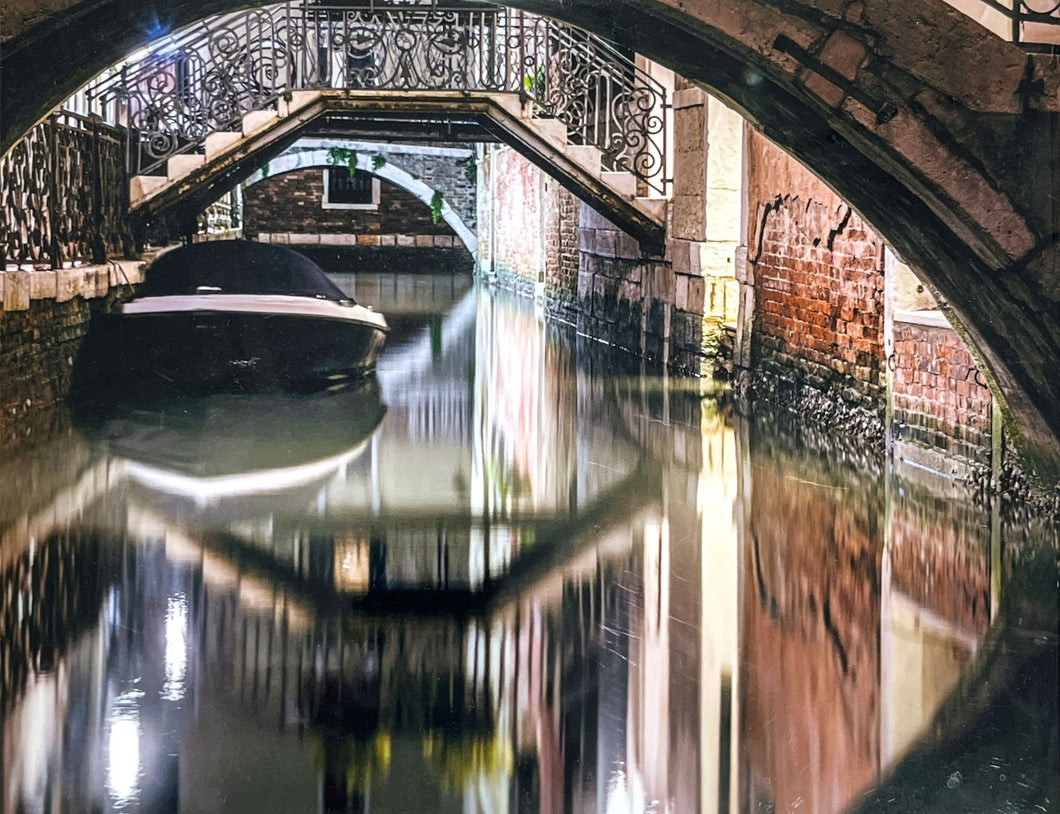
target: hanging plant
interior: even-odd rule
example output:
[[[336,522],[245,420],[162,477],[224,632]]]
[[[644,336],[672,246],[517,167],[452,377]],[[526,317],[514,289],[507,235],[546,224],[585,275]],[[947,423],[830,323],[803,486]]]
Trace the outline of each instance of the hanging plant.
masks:
[[[358,156],[356,151],[347,148],[337,147],[332,147],[328,149],[328,163],[335,166],[347,166],[351,175],[358,169]]]
[[[372,165],[373,171],[377,171],[387,163],[386,157],[380,153],[376,153],[372,158]]]
[[[472,155],[462,159],[457,160],[456,164],[464,168],[465,177],[470,185],[476,185],[477,181],[477,161],[476,156]]]
[[[437,224],[441,218],[444,199],[442,191],[436,189],[430,201],[430,210],[433,223]]]

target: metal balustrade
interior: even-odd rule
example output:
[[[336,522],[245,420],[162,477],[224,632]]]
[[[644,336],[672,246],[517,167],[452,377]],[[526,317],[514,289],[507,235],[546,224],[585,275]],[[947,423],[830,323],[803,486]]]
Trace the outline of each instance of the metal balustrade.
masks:
[[[60,268],[67,264],[90,261],[103,264],[109,254],[120,254],[128,237],[126,233],[129,187],[124,158],[125,144],[123,130],[103,124],[99,119],[61,110],[34,127],[0,162],[0,266]]]
[[[566,126],[570,143],[598,146],[605,170],[630,172],[660,193],[666,194],[666,133],[669,108],[668,90],[614,47],[584,31],[541,17],[486,4],[447,7],[433,4],[329,3],[304,0],[212,17],[158,42],[90,89],[95,103],[121,102],[130,131],[130,173],[153,173],[175,154],[201,152],[209,133],[238,130],[246,112],[274,108],[284,94],[298,90],[507,92],[519,94],[535,116],[559,120]]]

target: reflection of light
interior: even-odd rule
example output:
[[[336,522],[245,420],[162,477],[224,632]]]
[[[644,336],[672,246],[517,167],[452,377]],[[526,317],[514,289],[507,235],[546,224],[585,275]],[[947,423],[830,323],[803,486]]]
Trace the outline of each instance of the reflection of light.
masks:
[[[185,693],[184,681],[186,672],[187,660],[186,642],[188,626],[188,606],[185,594],[180,593],[168,598],[165,625],[165,675],[166,679],[160,696],[165,700],[174,701],[182,700]]]
[[[354,539],[336,540],[334,556],[335,587],[339,590],[361,593],[368,590],[370,579],[370,548],[366,541]]]
[[[108,789],[115,801],[116,807],[122,807],[136,800],[139,795],[140,757],[139,752],[140,735],[137,708],[125,706],[114,709],[115,718],[111,722],[108,746]]]
[[[363,452],[369,441],[365,441],[340,454],[307,464],[246,474],[211,477],[195,477],[178,474],[154,467],[130,461],[123,462],[126,474],[135,480],[149,487],[168,494],[190,497],[199,505],[207,505],[222,498],[248,494],[273,492],[304,485],[343,469]]]

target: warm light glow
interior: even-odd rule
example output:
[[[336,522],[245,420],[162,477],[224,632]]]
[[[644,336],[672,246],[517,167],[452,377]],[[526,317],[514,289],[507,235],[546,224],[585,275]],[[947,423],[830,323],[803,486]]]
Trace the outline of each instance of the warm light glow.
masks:
[[[334,555],[335,589],[357,593],[364,593],[368,591],[370,579],[370,547],[368,541],[353,538],[336,541]]]
[[[168,598],[165,625],[165,682],[160,696],[165,700],[174,701],[181,700],[185,694],[184,680],[186,675],[187,657],[188,605],[184,592]]]

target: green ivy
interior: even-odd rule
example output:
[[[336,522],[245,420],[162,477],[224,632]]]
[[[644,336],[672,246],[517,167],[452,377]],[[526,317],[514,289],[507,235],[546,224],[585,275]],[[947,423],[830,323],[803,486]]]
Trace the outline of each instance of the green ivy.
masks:
[[[465,176],[469,184],[473,186],[477,184],[477,161],[476,156],[472,155],[462,159],[457,160],[456,164],[464,168]]]
[[[436,188],[430,202],[430,209],[433,223],[437,224],[441,218],[442,212],[442,207],[444,200],[443,193]]]
[[[262,177],[264,179],[269,177],[270,171],[270,162],[266,161],[261,167]]]
[[[374,171],[377,171],[387,163],[386,157],[380,153],[376,153],[372,158],[372,167]]]
[[[347,148],[337,147],[328,148],[328,163],[335,166],[347,166],[351,175],[358,169],[358,156],[356,151]]]

